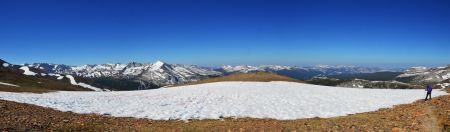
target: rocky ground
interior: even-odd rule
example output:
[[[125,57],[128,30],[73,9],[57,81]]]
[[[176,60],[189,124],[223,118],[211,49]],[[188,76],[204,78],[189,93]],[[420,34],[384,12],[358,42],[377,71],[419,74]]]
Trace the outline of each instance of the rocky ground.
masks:
[[[330,118],[315,118],[283,121],[270,119],[249,119],[251,118],[237,119],[229,118],[221,120],[190,120],[189,122],[172,120],[168,121],[159,121],[143,119],[111,117],[107,115],[83,114],[78,114],[70,112],[62,112],[48,108],[8,101],[0,100],[0,129],[6,131],[44,131],[48,130],[61,131],[231,131],[330,131],[450,131],[450,95],[433,98],[430,102],[421,100],[411,104],[398,105],[393,108],[385,109],[381,109],[377,111],[357,114],[342,117]]]

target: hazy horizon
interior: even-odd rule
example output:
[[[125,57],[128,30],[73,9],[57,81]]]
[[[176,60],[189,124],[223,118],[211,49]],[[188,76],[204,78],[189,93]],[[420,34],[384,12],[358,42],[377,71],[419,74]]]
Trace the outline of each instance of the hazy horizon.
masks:
[[[181,64],[192,65],[196,65],[204,67],[218,68],[219,67],[228,65],[233,66],[240,66],[244,65],[251,66],[272,65],[286,66],[301,67],[311,67],[323,65],[334,66],[347,66],[368,67],[376,68],[393,69],[399,69],[397,68],[405,69],[413,67],[423,66],[431,68],[433,67],[437,67],[450,65],[450,64],[436,65],[419,65],[421,64],[413,65],[415,64],[407,65],[395,65],[383,64],[367,65],[347,64],[327,64],[323,63],[313,64],[303,64],[297,65],[293,64],[291,65],[287,64],[267,63],[252,64],[238,63],[232,63],[216,65],[192,64],[194,63],[181,63],[169,61],[160,60],[146,61],[136,61],[116,62],[107,62],[91,63],[75,64],[71,64],[59,63],[43,61],[29,62],[15,62],[4,58],[0,58],[1,59],[10,63],[15,64],[21,65],[24,64],[41,63],[58,64],[62,64],[72,66],[92,65],[97,64],[126,64],[132,62],[142,63],[149,64],[154,63],[157,61],[161,61],[165,63],[172,64]]]

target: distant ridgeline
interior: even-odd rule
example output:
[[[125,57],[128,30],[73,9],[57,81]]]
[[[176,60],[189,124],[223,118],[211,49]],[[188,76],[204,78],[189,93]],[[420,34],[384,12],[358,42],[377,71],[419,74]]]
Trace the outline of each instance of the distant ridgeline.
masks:
[[[185,84],[211,78],[225,76],[237,73],[270,72],[300,80],[304,80],[319,76],[324,76],[348,74],[369,73],[380,71],[382,70],[379,68],[371,68],[351,66],[330,66],[322,65],[311,67],[296,67],[272,65],[252,66],[223,66],[219,68],[210,68],[192,65],[169,64],[159,61],[152,63],[141,63],[133,62],[126,64],[122,64],[118,63],[114,64],[103,64],[76,66],[71,66],[59,64],[37,63],[29,64],[25,64],[26,66],[40,69],[49,73],[68,74],[79,76],[79,79],[94,86],[115,90],[127,90],[150,89],[166,86]]]
[[[338,86],[342,87],[365,88],[385,88],[408,89],[420,89],[424,88],[426,84],[433,84],[435,88],[448,88],[450,85],[450,65],[445,67],[430,68],[422,67],[413,67],[403,72],[381,72],[371,73],[351,74],[347,74],[335,75],[324,77],[315,77],[306,81],[306,82],[319,85]]]
[[[159,61],[152,63],[141,63],[133,62],[125,64],[115,63],[117,64],[100,64],[77,66],[72,66],[60,64],[36,63],[30,64],[26,64],[22,66],[16,65],[19,68],[24,66],[34,71],[48,75],[59,75],[64,77],[58,77],[66,80],[65,75],[72,75],[77,82],[75,85],[82,86],[78,82],[90,85],[91,87],[113,90],[136,90],[160,88],[160,87],[187,84],[211,78],[226,76],[237,73],[269,72],[299,80],[305,80],[306,83],[321,85],[362,88],[421,88],[424,83],[432,83],[440,87],[445,87],[449,84],[444,81],[449,80],[449,67],[428,68],[420,67],[414,67],[405,71],[392,70],[390,71],[384,69],[352,66],[333,66],[321,65],[310,67],[298,67],[271,65],[251,66],[223,66],[219,68],[211,68],[192,65],[170,64]],[[265,76],[270,74],[257,74],[255,75]],[[2,63],[7,63],[2,60]]]
[[[66,91],[87,91],[94,90],[92,86],[82,83],[74,85],[71,80],[64,75],[56,74],[49,74],[45,73],[38,69],[28,67],[20,65],[14,65],[0,59],[0,91],[21,92],[35,92],[42,93],[40,92],[59,91],[63,90]]]

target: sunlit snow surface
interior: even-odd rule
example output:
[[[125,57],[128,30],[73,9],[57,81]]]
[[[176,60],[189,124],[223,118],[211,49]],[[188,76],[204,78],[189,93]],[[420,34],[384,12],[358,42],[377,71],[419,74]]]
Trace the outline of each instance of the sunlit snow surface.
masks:
[[[25,72],[23,73],[24,75],[35,76],[37,73],[34,72],[29,70],[29,67],[26,66],[23,66],[19,68]]]
[[[68,75],[64,76],[66,77],[71,81],[69,82],[73,85],[76,85],[86,88],[96,91],[103,91],[102,89],[95,87],[85,83],[77,83],[72,75]],[[58,76],[58,80],[60,80],[59,78]]]
[[[20,86],[8,83],[0,82],[0,85],[3,85],[16,87],[20,87]]]
[[[372,111],[382,108],[391,107],[397,104],[410,103],[416,100],[424,98],[425,92],[423,89],[411,90],[373,89],[345,88],[330,87],[288,82],[221,82],[215,83],[168,88],[140,91],[110,92],[58,92],[41,94],[0,92],[0,99],[8,100],[54,108],[63,111],[72,111],[78,113],[88,113],[109,114],[113,116],[146,118],[158,120],[178,119],[182,120],[193,119],[218,119],[221,117],[232,117],[271,118],[283,120],[316,117],[328,117],[343,116],[349,114]],[[447,93],[439,90],[434,90],[432,96],[443,95]]]
[[[3,63],[2,66],[5,67],[9,67],[11,65],[8,63]]]

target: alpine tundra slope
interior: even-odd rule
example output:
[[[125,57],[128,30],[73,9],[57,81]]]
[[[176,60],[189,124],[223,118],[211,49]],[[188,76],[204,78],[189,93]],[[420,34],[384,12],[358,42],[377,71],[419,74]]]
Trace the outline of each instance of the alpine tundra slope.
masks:
[[[218,82],[204,84],[183,86],[150,90],[134,91],[90,92],[71,92],[67,91],[44,93],[44,94],[0,92],[0,99],[48,107],[63,111],[70,111],[78,113],[93,113],[110,115],[118,117],[130,117],[145,118],[157,120],[167,120],[174,119],[178,120],[201,119],[218,119],[230,117],[241,118],[249,117],[252,118],[269,118],[283,120],[318,117],[330,117],[343,116],[350,114],[373,111],[383,108],[387,108],[398,104],[411,103],[424,97],[424,90],[375,89],[345,88],[322,86],[291,82]],[[445,91],[435,90],[432,96],[446,95]]]

